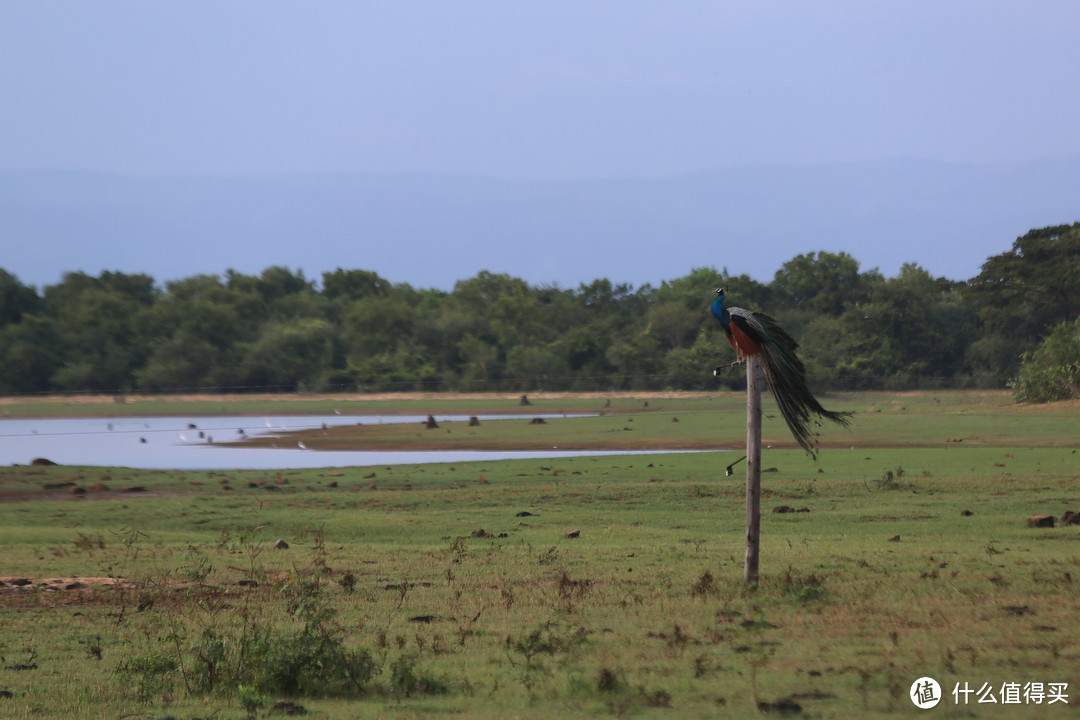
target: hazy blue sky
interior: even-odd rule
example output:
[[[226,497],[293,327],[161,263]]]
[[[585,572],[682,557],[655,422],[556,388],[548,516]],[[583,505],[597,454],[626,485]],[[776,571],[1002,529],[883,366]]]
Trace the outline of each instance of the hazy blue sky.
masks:
[[[1080,3],[1075,0],[994,1],[812,2],[747,0],[699,2],[448,0],[425,2],[166,1],[38,2],[0,1],[0,169],[67,168],[144,173],[254,174],[324,170],[427,171],[527,178],[649,176],[758,163],[807,163],[907,157],[979,163],[1080,155]]]
[[[38,285],[59,281],[64,270],[148,272],[159,279],[230,268],[301,267],[313,278],[338,265],[374,270],[394,281],[446,287],[483,269],[571,285],[596,278],[654,284],[711,265],[769,280],[782,261],[817,250],[852,252],[863,266],[894,274],[904,261],[963,280],[1031,228],[1080,221],[1080,0],[0,0],[0,171],[77,170],[142,176],[252,177],[298,173],[436,173],[443,185],[404,186],[399,224],[317,207],[314,216],[278,223],[274,246],[257,224],[291,203],[279,197],[243,206],[231,226],[215,215],[217,198],[156,214],[157,201],[88,177],[41,192],[20,174],[0,201],[0,266]],[[598,217],[584,180],[677,177],[768,165],[781,178],[748,199],[734,192],[650,207],[651,196],[627,192]],[[911,160],[965,165],[948,186],[925,179],[898,193],[890,165],[871,180],[858,209],[842,188],[805,211],[808,193],[785,177],[807,166],[829,179],[833,163]],[[445,177],[554,182],[532,215],[508,211],[507,192],[476,196],[492,220],[459,207],[454,227],[427,211],[453,201]],[[981,196],[963,174],[1013,178]],[[1060,168],[1015,170],[1014,162],[1073,161]],[[165,244],[203,243],[180,261]]]

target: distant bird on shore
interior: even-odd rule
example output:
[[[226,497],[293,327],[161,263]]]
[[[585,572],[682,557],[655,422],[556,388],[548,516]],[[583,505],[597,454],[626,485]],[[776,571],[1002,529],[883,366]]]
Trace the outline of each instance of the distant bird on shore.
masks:
[[[821,418],[846,426],[851,413],[826,410],[817,400],[807,386],[804,366],[796,354],[797,343],[767,314],[750,312],[742,308],[724,306],[725,297],[723,288],[718,288],[710,309],[721,325],[740,363],[750,356],[760,355],[763,361],[761,365],[782,414],[796,441],[812,457],[816,458],[817,436],[810,426],[811,421],[819,426]],[[720,366],[713,373],[719,374]]]

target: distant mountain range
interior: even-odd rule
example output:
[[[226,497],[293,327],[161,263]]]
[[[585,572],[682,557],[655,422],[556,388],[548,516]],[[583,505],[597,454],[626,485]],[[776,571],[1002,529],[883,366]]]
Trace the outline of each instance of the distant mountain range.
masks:
[[[905,160],[797,167],[768,166],[737,168],[659,178],[541,181],[424,175],[325,174],[264,177],[139,177],[68,171],[0,171],[0,266],[38,288],[59,282],[64,271],[147,273],[160,282],[201,273],[220,274],[229,268],[253,275],[274,264],[303,270],[310,280],[338,267],[372,270],[393,282],[447,289],[482,270],[508,273],[534,283],[570,287],[599,278],[639,285],[682,277],[695,267],[710,266],[768,281],[782,263],[803,252],[850,252],[866,270],[876,267],[889,277],[910,261],[938,276],[964,280],[975,275],[987,257],[1007,251],[1014,239],[1031,229],[1080,221],[1080,158],[1019,164],[971,165]]]

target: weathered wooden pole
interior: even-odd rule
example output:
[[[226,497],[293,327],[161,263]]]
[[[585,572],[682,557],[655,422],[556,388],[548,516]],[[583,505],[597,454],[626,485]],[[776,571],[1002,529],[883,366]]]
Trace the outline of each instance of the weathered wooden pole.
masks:
[[[760,502],[761,432],[762,424],[760,377],[760,355],[749,355],[747,359],[747,393],[746,504],[746,545],[744,571],[744,578],[747,586],[756,587],[758,583],[759,565]]]

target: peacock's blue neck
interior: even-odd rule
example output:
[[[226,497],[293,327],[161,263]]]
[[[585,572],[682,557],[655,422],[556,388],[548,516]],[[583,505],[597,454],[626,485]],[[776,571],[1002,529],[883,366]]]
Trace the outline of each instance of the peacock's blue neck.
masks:
[[[720,323],[726,326],[730,323],[730,317],[728,311],[723,305],[724,299],[723,295],[718,295],[712,303],[711,308],[712,313]]]

